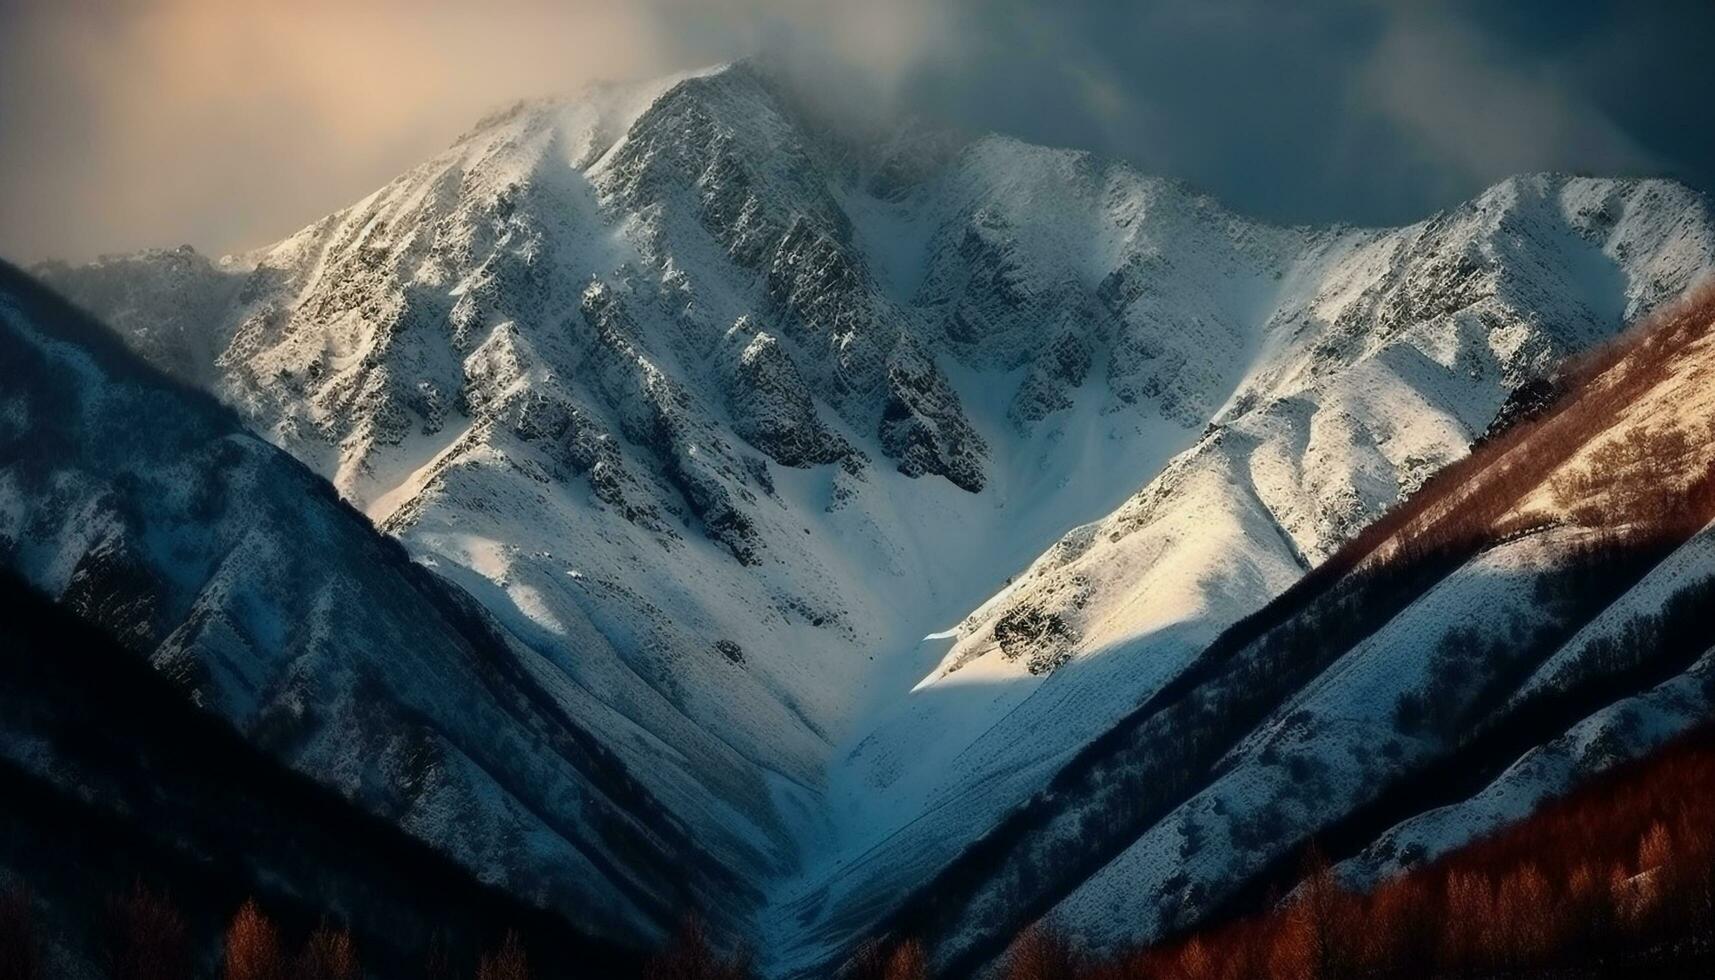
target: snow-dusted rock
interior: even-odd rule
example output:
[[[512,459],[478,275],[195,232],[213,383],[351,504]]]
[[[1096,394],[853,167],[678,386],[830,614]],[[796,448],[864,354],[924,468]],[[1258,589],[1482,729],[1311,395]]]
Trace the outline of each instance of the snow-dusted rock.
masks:
[[[485,880],[569,910],[602,934],[634,942],[659,935],[687,903],[706,901],[731,926],[748,899],[723,870],[739,852],[757,857],[752,845],[715,825],[689,833],[594,731],[620,732],[622,719],[564,678],[466,594],[425,569],[332,493],[326,481],[246,430],[230,411],[144,365],[97,325],[11,267],[0,267],[0,559],[8,569],[122,640],[210,709],[284,762],[448,852]]]

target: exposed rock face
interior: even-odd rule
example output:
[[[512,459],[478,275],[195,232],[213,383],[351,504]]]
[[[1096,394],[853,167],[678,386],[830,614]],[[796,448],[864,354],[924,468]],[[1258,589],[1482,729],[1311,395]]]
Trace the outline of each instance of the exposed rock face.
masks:
[[[1027,656],[1027,666],[1032,674],[1042,674],[1066,662],[1078,637],[1060,615],[1029,606],[1018,606],[998,619],[993,626],[993,635],[1005,658],[1012,660]]]
[[[943,476],[960,488],[975,493],[983,489],[982,461],[988,448],[965,419],[957,396],[924,351],[911,341],[902,342],[889,360],[886,387],[887,395],[880,422],[879,441],[889,457],[897,460],[899,472],[912,478],[928,474]]]
[[[782,466],[803,468],[836,462],[858,452],[821,420],[810,389],[785,346],[772,334],[754,330],[747,318],[742,318],[728,333],[733,343],[742,345],[729,381],[726,404],[736,433]]]
[[[1052,346],[1041,361],[1031,366],[1008,410],[1008,418],[1020,429],[1026,431],[1053,413],[1073,407],[1072,393],[1084,384],[1091,370],[1093,355],[1089,342],[1074,333],[1064,333]]]
[[[208,384],[260,433],[310,466],[422,561],[464,587],[529,648],[550,697],[588,699],[589,727],[681,826],[725,828],[720,860],[749,881],[772,881],[771,950],[785,964],[819,961],[1048,780],[1058,764],[1175,676],[1220,629],[1277,593],[1483,433],[1513,389],[1680,289],[1715,260],[1715,234],[1705,201],[1672,182],[1529,176],[1506,181],[1461,207],[1402,229],[1283,229],[1250,221],[1181,186],[1083,153],[913,130],[854,136],[809,114],[763,69],[740,66],[522,106],[485,121],[439,157],[282,243],[233,259],[111,260],[93,269],[46,269],[54,285],[107,318],[155,362]],[[154,615],[134,602],[105,612],[123,624]]]

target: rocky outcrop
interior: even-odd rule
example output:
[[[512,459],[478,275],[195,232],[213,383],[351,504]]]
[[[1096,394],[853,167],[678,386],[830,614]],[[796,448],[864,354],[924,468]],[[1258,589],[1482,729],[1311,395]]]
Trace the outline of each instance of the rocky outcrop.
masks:
[[[801,468],[837,462],[857,452],[844,438],[831,431],[821,420],[810,390],[785,346],[774,335],[754,329],[748,319],[742,318],[728,333],[729,342],[739,350],[728,380],[726,405],[737,434],[781,465]]]
[[[984,482],[983,462],[988,448],[963,415],[957,396],[928,354],[912,340],[903,337],[888,363],[886,396],[877,437],[890,458],[897,460],[899,472],[914,478],[928,473],[941,476],[971,493],[981,492]]]

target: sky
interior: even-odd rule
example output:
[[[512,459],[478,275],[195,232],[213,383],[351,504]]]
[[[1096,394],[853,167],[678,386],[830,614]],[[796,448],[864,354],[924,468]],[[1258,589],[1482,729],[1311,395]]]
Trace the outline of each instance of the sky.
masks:
[[[1511,173],[1539,170],[1670,176],[1715,191],[1715,135],[1704,101],[1715,88],[1715,2],[1559,0],[1330,0],[1320,3],[1261,0],[867,0],[829,4],[815,0],[491,0],[459,4],[429,0],[0,0],[0,257],[25,262],[188,243],[212,255],[268,244],[353,201],[433,154],[488,111],[517,99],[566,92],[593,80],[636,78],[758,54],[794,68],[803,85],[835,99],[859,92],[866,107],[1123,158],[1148,172],[1180,177],[1250,214],[1282,222],[1406,223],[1458,202]]]

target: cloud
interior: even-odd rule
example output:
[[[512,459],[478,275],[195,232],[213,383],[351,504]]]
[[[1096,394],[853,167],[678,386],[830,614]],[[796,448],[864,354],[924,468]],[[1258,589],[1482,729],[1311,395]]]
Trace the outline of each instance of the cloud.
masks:
[[[1421,10],[1406,9],[1395,16],[1381,40],[1368,55],[1359,79],[1357,110],[1377,113],[1394,124],[1451,179],[1487,180],[1497,175],[1569,167],[1618,174],[1660,170],[1662,165],[1565,81],[1525,59],[1516,59],[1460,22],[1424,16]]]
[[[568,89],[589,80],[665,70],[654,20],[629,4],[524,0],[465,5],[406,2],[191,0],[104,3],[73,1],[0,13],[0,97],[0,253],[24,259],[190,241],[217,250],[255,245],[296,229],[435,151],[495,104]]]
[[[1277,221],[1410,221],[1518,170],[1670,172],[1708,187],[1715,174],[1715,134],[1686,120],[1702,109],[1715,69],[1700,47],[1715,29],[1715,5],[1529,1],[1500,5],[1480,0],[1330,0],[1312,5],[1261,0],[574,0],[298,0],[0,0],[0,255],[24,260],[190,242],[211,253],[265,244],[351,202],[436,151],[489,109],[517,98],[569,90],[590,79],[638,77],[764,52],[832,108],[880,114],[902,111],[972,130],[998,129],[1033,141],[1092,149],[1205,187],[1237,208]]]

